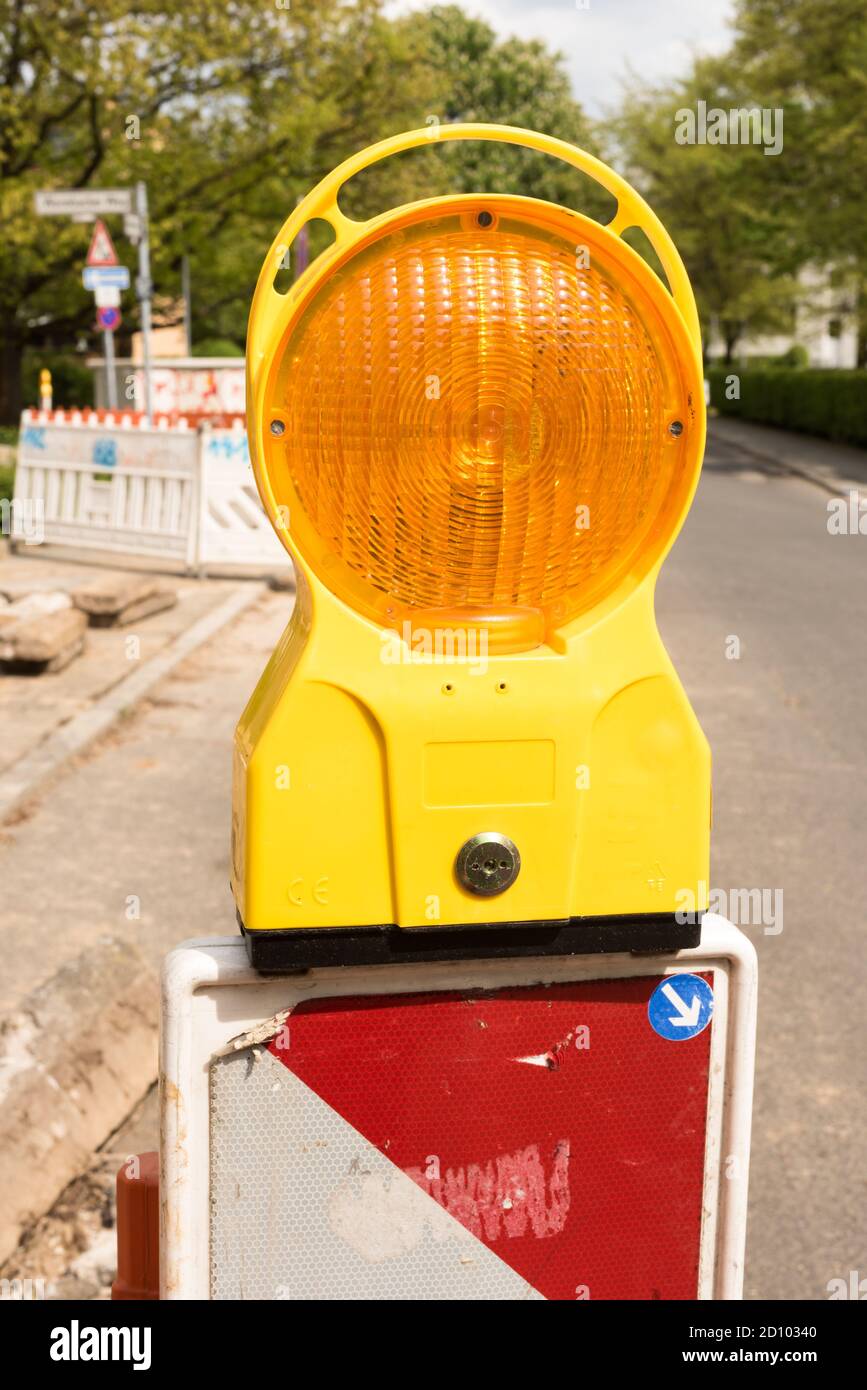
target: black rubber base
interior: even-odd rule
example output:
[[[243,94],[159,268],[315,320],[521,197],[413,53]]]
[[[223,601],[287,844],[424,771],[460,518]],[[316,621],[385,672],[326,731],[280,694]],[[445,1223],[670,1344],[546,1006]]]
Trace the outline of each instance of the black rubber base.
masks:
[[[656,954],[699,946],[701,937],[701,915],[681,923],[671,915],[653,915],[571,919],[525,923],[401,929],[393,925],[353,928],[248,931],[238,917],[251,966],[263,973],[286,973],[327,966],[361,965],[523,957],[567,956],[621,952]]]

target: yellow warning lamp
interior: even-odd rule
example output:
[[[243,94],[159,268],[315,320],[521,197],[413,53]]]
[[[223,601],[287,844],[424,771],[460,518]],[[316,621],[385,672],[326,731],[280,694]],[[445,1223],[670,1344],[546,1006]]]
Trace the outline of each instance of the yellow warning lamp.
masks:
[[[438,129],[437,140],[495,140],[544,152],[595,178],[618,202],[606,227],[568,208],[525,197],[479,194],[428,198],[359,222],[342,213],[337,197],[347,180],[381,159],[432,142],[430,129],[399,135],[347,160],[301,201],[278,235],[259,278],[250,318],[247,349],[249,446],[263,504],[295,563],[299,589],[292,619],[237,728],[234,777],[233,892],[253,963],[266,970],[330,962],[667,948],[697,942],[697,920],[680,921],[684,895],[709,879],[710,751],[657,632],[652,599],[657,572],[688,510],[700,470],[705,428],[699,323],[691,288],[674,244],[645,202],[608,166],[560,140],[507,126],[457,125]],[[285,294],[274,286],[288,248],[313,217],[330,222],[335,238]],[[666,274],[667,286],[622,238],[630,227],[645,232]]]

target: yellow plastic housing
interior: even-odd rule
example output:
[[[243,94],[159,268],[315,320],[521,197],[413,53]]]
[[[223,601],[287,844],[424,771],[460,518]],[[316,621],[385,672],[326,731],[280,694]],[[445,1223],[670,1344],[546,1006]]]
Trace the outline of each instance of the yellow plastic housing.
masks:
[[[238,726],[234,785],[233,886],[242,922],[251,930],[396,924],[408,928],[672,912],[708,878],[710,771],[707,745],[659,639],[652,610],[655,575],[691,503],[704,447],[704,407],[697,315],[686,275],[672,243],[644,202],[605,165],[551,138],[495,126],[442,127],[439,139],[500,139],[541,149],[593,175],[619,199],[614,221],[605,227],[571,210],[524,198],[478,195],[428,200],[355,224],[337,206],[341,185],[369,163],[430,140],[429,130],[398,137],[348,161],[309,195],[285,224],[259,278],[248,334],[248,414],[251,454],[264,504],[297,565],[299,598],[289,627]],[[456,880],[454,858],[468,837],[492,829],[510,836],[523,862],[517,881],[498,897],[476,897]],[[330,220],[336,239],[285,296],[274,288],[275,274],[300,227],[314,216]],[[668,288],[620,237],[632,225],[645,231],[665,270]]]

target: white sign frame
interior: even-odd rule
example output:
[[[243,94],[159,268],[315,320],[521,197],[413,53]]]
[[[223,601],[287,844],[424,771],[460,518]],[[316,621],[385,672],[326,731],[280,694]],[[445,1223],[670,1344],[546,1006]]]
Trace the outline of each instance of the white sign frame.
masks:
[[[160,1074],[161,1116],[160,1236],[161,1244],[161,1299],[210,1299],[210,1145],[209,1064],[237,1036],[249,1032],[281,1010],[317,996],[502,987],[524,983],[546,983],[713,970],[715,1003],[710,1063],[698,1297],[703,1300],[736,1300],[742,1298],[756,1026],[757,962],[753,944],[725,918],[709,913],[704,919],[700,947],[656,956],[626,954],[331,968],[278,977],[261,975],[250,968],[241,938],[223,937],[185,943],[167,956],[163,967]]]

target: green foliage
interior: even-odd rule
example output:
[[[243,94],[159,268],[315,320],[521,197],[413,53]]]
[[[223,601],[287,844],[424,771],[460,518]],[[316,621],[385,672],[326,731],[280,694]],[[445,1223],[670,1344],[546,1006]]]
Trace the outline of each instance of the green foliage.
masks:
[[[662,91],[635,83],[627,93],[621,111],[610,127],[616,144],[613,155],[644,194],[672,236],[684,260],[696,294],[705,340],[720,341],[728,358],[747,334],[791,329],[799,257],[791,219],[768,194],[767,182],[777,157],[767,157],[758,145],[680,144],[675,137],[680,110],[695,110],[699,99],[724,110],[758,104],[740,69],[727,58],[698,60],[685,78]]]
[[[182,257],[190,263],[194,341],[218,354],[239,351],[252,291],[267,249],[296,200],[347,155],[398,130],[476,120],[538,129],[603,155],[632,178],[670,229],[693,280],[705,332],[731,361],[750,334],[791,330],[799,270],[809,261],[845,272],[861,322],[861,353],[867,364],[867,7],[859,0],[739,0],[733,48],[724,56],[700,59],[662,91],[634,83],[602,132],[593,128],[572,93],[562,57],[538,41],[499,38],[489,24],[447,4],[393,19],[383,0],[293,0],[287,8],[258,0],[191,0],[169,7],[159,0],[66,0],[47,17],[44,0],[0,0],[0,420],[15,421],[21,401],[34,401],[37,366],[54,366],[57,404],[85,403],[92,376],[69,348],[82,335],[96,348],[92,300],[79,279],[91,229],[66,219],[33,217],[33,193],[45,187],[149,186],[153,281],[167,320],[178,319]],[[547,156],[488,141],[452,144],[433,138],[428,146],[376,167],[348,186],[340,200],[349,215],[364,216],[419,197],[448,191],[517,193],[567,204],[605,221],[614,204],[594,183]],[[677,144],[675,113],[700,101],[720,107],[782,107],[784,150],[772,158],[755,146]],[[116,218],[108,220],[122,261],[134,269],[137,255]],[[124,335],[137,328],[137,305],[129,293],[123,300]],[[312,254],[322,244],[312,229]]]
[[[15,466],[11,464],[0,463],[0,502],[12,500],[14,484]]]
[[[781,354],[754,354],[738,355],[731,363],[727,364],[729,370],[742,367],[751,369],[795,368],[806,368],[809,364],[809,354],[806,348],[799,344],[795,344]],[[706,359],[709,366],[724,364],[718,359]]]
[[[24,352],[22,367],[22,392],[24,406],[35,407],[39,405],[39,376],[41,369],[48,368],[52,376],[52,404],[56,408],[92,406],[94,402],[94,371],[86,365],[82,357],[66,353],[46,352],[32,347]]]
[[[166,323],[180,319],[180,261],[190,258],[194,340],[238,342],[264,255],[289,210],[316,181],[354,151],[399,130],[424,126],[426,118],[490,120],[537,127],[582,144],[590,135],[560,60],[538,43],[498,42],[491,29],[451,6],[394,20],[384,18],[382,0],[294,0],[286,8],[256,0],[190,0],[169,8],[159,0],[68,0],[47,19],[43,0],[0,0],[0,418],[15,420],[21,400],[22,359],[29,349],[61,354],[82,334],[94,348],[93,301],[79,279],[91,229],[66,219],[33,217],[32,194],[42,187],[131,186],[140,179],[149,186],[153,280]],[[568,176],[552,160],[486,145],[473,152],[448,150],[435,175],[447,188],[502,188],[556,198],[568,191]],[[398,160],[372,172],[364,196],[374,210],[434,191],[422,157],[417,168]],[[124,240],[119,219],[108,219],[122,262],[135,268],[136,249]],[[124,334],[137,328],[137,308],[130,293],[123,298]],[[32,373],[25,361],[25,396],[32,399]],[[65,400],[66,376],[56,382],[57,403]]]
[[[859,326],[859,365],[867,366],[867,204],[867,9],[862,0],[738,0],[737,40],[731,57],[765,105],[784,109],[785,147],[781,158],[768,160],[767,197],[789,223],[803,261],[835,266],[849,273]]]
[[[17,415],[22,352],[29,346],[60,351],[80,334],[93,334],[93,301],[79,278],[91,229],[63,218],[34,218],[32,198],[38,188],[149,185],[153,279],[158,296],[170,301],[179,297],[181,257],[190,258],[196,335],[235,338],[246,317],[255,280],[268,246],[297,197],[346,155],[394,130],[418,123],[427,78],[414,70],[419,47],[410,27],[385,22],[378,0],[300,0],[287,9],[246,0],[224,5],[198,0],[167,7],[159,0],[69,0],[48,18],[41,0],[0,0],[0,419]],[[135,266],[135,249],[123,240],[118,219],[109,219],[122,262]],[[137,312],[131,295],[124,298],[125,329],[136,326]]]
[[[197,357],[243,357],[245,352],[244,346],[231,339],[213,337],[194,342],[193,355]]]
[[[807,368],[809,364],[809,355],[807,350],[802,344],[793,344],[789,349],[779,356],[778,361],[779,365],[784,367],[799,368]]]
[[[867,447],[867,371],[771,368],[738,370],[740,399],[729,399],[732,368],[712,367],[705,372],[711,388],[711,404],[722,414],[811,434],[837,441]]]
[[[560,202],[605,221],[614,213],[614,202],[595,182],[547,155],[499,142],[438,142],[437,131],[451,124],[466,122],[510,125],[540,131],[592,150],[596,143],[593,129],[572,93],[562,57],[536,40],[500,39],[485,21],[469,17],[455,4],[413,14],[397,25],[398,32],[411,32],[417,45],[416,73],[423,77],[428,106],[418,109],[413,125],[429,127],[431,144],[398,156],[351,179],[341,195],[341,205],[348,214],[363,219],[403,201],[449,193],[510,193]]]
[[[562,54],[550,52],[542,43],[511,38],[501,41],[486,22],[467,16],[457,5],[436,6],[426,14],[426,56],[432,70],[439,76],[443,98],[435,110],[442,123],[467,122],[504,124],[539,131],[595,152],[596,140],[592,127],[572,93]],[[547,155],[504,144],[462,142],[443,150],[443,166],[447,180],[443,191],[484,191],[520,194],[570,205],[595,217],[608,219],[614,211],[614,202],[595,183]]]

